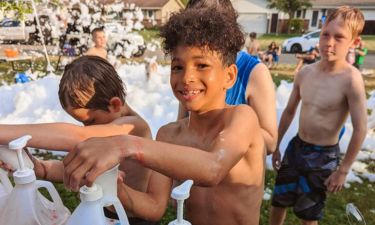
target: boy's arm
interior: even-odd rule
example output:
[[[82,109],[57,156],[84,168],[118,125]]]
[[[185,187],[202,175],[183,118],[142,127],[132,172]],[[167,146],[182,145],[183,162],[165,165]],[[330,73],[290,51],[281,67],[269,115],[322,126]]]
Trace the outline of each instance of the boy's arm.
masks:
[[[276,107],[275,88],[269,70],[264,64],[260,63],[251,71],[250,80],[247,88],[249,92],[247,101],[254,110],[257,115],[259,120],[259,124],[266,144],[267,154],[270,154],[274,152],[276,147],[277,141],[277,122]]]
[[[35,162],[33,159],[35,165],[34,169],[35,169],[36,176],[41,179],[46,180],[53,182],[63,182],[63,174],[64,166],[61,160],[40,160],[39,162]],[[40,163],[41,167],[37,166],[36,163]]]
[[[170,193],[171,192],[172,182],[171,178],[165,176],[155,171],[152,171],[150,176],[146,193],[134,190],[122,182],[118,182],[118,196],[126,211],[139,218],[142,218],[149,221],[157,221],[161,219],[167,207],[168,202]],[[157,135],[156,140],[163,141],[167,141],[162,138],[164,135],[161,134],[162,130],[159,130]],[[125,178],[126,181],[126,175]]]
[[[157,221],[161,219],[167,207],[168,202],[172,184],[172,180],[169,178],[153,170],[149,182],[147,191],[146,193],[134,190],[119,180],[118,185],[118,196],[126,211],[136,217],[144,219],[150,221]]]
[[[300,95],[300,79],[301,73],[305,70],[301,70],[296,76],[293,86],[293,88],[286,107],[283,112],[280,121],[278,129],[278,137],[277,146],[275,151],[273,154],[272,158],[273,168],[277,170],[280,168],[281,164],[281,154],[279,148],[279,146],[282,140],[285,133],[288,129],[294,117],[297,108],[301,98]]]
[[[64,160],[65,169],[64,174],[64,181],[66,186],[74,190],[78,190],[78,185],[85,175],[90,171],[86,179],[86,184],[91,186],[97,176],[118,163],[122,158],[132,158],[150,168],[177,180],[183,180],[192,179],[197,184],[204,186],[214,186],[221,182],[228,173],[231,168],[238,162],[254,143],[253,139],[260,136],[259,127],[256,115],[250,107],[242,105],[232,108],[234,111],[226,121],[225,127],[215,139],[213,145],[208,149],[204,150],[196,148],[165,143],[157,141],[153,141],[129,135],[90,139],[77,145],[76,148],[67,155]],[[169,138],[173,139],[173,135],[170,131]]]
[[[346,176],[358,153],[359,152],[367,131],[367,114],[366,99],[364,85],[362,77],[359,71],[357,71],[352,75],[353,79],[351,83],[351,87],[346,88],[349,92],[347,95],[350,114],[353,127],[353,131],[352,136],[347,149],[345,156],[337,170],[331,174],[331,176],[326,180],[326,184],[329,192],[336,192],[341,190],[343,185],[344,185]]]
[[[363,56],[367,55],[367,49],[366,48],[364,49],[356,49],[356,53],[361,56]]]
[[[85,126],[85,127],[67,123],[47,123],[43,124],[36,124],[14,125],[0,125],[0,144],[4,145],[21,136],[28,134],[33,138],[29,141],[27,146],[37,148],[53,150],[66,151],[73,149],[76,144],[91,137],[100,137],[116,135],[127,134],[134,129],[134,125],[129,124],[119,125],[111,123],[112,124],[99,125]]]

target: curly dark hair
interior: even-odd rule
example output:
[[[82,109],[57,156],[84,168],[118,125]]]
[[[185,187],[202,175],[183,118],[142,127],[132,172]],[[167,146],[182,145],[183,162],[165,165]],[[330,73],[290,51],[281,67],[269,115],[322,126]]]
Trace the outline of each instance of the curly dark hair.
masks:
[[[119,97],[124,104],[125,102],[126,93],[125,91],[125,87],[121,79],[112,65],[106,60],[97,56],[82,56],[66,66],[60,82],[58,95],[61,104],[64,109],[71,107],[75,109],[80,108],[108,111],[109,102],[114,97]]]
[[[192,8],[183,10],[176,14],[172,15],[167,23],[162,27],[160,36],[163,38],[163,46],[166,54],[171,54],[179,46],[184,46],[206,48],[211,51],[214,51],[220,54],[223,64],[227,66],[235,63],[237,52],[240,50],[244,43],[244,36],[238,24],[235,20],[231,19],[231,15],[215,7],[207,7],[203,8]]]
[[[189,0],[189,1],[186,6],[187,9],[192,8],[201,8],[212,7],[223,10],[225,13],[229,13],[230,14],[229,16],[233,17],[234,20],[236,20],[238,16],[238,14],[234,8],[230,0]]]

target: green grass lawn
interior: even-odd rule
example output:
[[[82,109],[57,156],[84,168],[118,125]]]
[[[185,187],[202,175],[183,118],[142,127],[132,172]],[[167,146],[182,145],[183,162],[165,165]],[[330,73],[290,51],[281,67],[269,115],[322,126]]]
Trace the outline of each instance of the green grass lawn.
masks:
[[[351,187],[342,191],[337,194],[329,194],[326,206],[324,213],[324,217],[320,224],[323,225],[334,225],[338,224],[340,225],[349,224],[345,212],[346,203],[354,203],[362,213],[368,225],[375,224],[375,200],[375,193],[374,184],[366,181],[362,184],[351,184]],[[79,202],[76,193],[69,192],[64,188],[62,184],[55,184],[56,187],[64,203],[64,205],[72,211],[78,206]],[[263,201],[261,209],[261,215],[260,224],[264,225],[268,223],[270,207],[270,201]],[[175,210],[169,207],[164,216],[161,222],[161,225],[167,225],[171,220],[175,219]],[[284,224],[287,225],[292,225],[299,224],[298,219],[293,213],[291,209],[288,210],[287,218]],[[275,173],[272,171],[266,171],[266,187],[272,190],[275,177]]]

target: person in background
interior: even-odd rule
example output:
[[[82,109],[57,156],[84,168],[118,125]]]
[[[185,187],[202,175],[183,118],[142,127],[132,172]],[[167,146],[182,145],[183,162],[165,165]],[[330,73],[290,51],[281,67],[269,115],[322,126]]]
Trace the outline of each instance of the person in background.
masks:
[[[361,71],[362,68],[361,68],[364,62],[365,57],[367,54],[368,50],[365,46],[365,42],[361,39],[360,43],[359,44],[358,48],[355,49],[355,52],[356,56],[354,66]]]
[[[304,64],[310,64],[315,63],[318,59],[319,61],[320,56],[319,51],[319,45],[318,43],[315,47],[310,49],[310,51],[305,54],[296,53],[296,58],[298,61],[295,69],[295,73],[298,73]]]
[[[264,53],[262,57],[262,61],[269,64],[267,66],[269,69],[273,67],[274,63],[278,63],[279,59],[279,57],[281,54],[281,48],[275,43],[277,42],[272,41],[270,45],[268,46],[268,50]]]
[[[256,38],[257,34],[254,32],[252,32],[249,34],[250,40],[245,46],[248,53],[249,54],[254,57],[257,58],[259,57],[260,45],[259,41]]]
[[[92,32],[92,39],[94,43],[94,47],[90,48],[84,55],[89,55],[98,56],[102,58],[107,59],[106,40],[106,36],[104,31],[103,28],[94,28]]]

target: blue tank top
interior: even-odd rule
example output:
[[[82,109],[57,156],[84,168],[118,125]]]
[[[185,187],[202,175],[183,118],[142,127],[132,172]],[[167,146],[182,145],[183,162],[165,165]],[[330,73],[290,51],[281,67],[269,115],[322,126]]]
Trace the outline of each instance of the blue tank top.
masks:
[[[226,95],[226,103],[232,105],[246,104],[247,103],[246,98],[246,89],[250,75],[250,74],[252,70],[259,62],[260,61],[256,58],[243,51],[240,51],[237,55],[236,63],[238,70],[237,79],[235,83],[231,89],[227,90]]]

